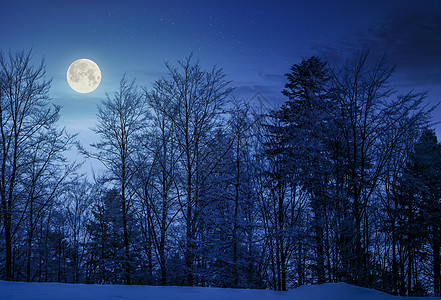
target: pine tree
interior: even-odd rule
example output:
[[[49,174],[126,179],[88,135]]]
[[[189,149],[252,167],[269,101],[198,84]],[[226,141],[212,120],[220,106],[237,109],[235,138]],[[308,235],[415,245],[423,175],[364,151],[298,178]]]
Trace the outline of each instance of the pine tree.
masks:
[[[121,200],[118,189],[111,189],[113,190],[103,191],[102,195],[96,195],[98,196],[92,209],[92,218],[87,227],[88,233],[90,236],[90,241],[88,246],[89,263],[92,268],[92,274],[93,282],[104,283],[122,284],[125,280],[125,263],[123,225],[121,216],[122,212]]]
[[[421,250],[424,244],[428,243],[432,251],[432,269],[433,290],[435,295],[440,295],[441,291],[440,257],[441,209],[441,145],[437,143],[437,138],[433,130],[425,129],[422,133],[413,150],[410,154],[405,168],[399,182],[396,197],[398,202],[398,206],[395,213],[400,221],[398,227],[400,238],[407,253],[407,295],[418,294],[417,288],[418,278],[416,277],[417,272],[415,262],[421,254]],[[402,272],[401,276],[406,276]],[[403,260],[400,264],[404,264]]]
[[[324,235],[326,226],[326,213],[329,194],[329,182],[332,169],[332,163],[329,157],[329,146],[331,127],[335,125],[329,113],[331,105],[328,95],[330,73],[326,63],[317,57],[312,57],[291,67],[291,73],[284,74],[289,79],[282,93],[290,99],[282,107],[280,111],[280,117],[286,125],[284,133],[288,142],[293,149],[290,155],[292,162],[297,167],[298,179],[303,188],[308,191],[310,199],[309,203],[312,213],[312,242],[314,250],[315,271],[318,283],[325,283],[325,239]]]

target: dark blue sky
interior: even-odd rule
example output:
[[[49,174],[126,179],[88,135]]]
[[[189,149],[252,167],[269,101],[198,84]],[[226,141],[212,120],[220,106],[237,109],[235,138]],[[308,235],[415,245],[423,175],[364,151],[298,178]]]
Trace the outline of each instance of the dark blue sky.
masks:
[[[85,145],[95,139],[87,129],[95,124],[96,103],[105,96],[105,91],[112,92],[125,71],[129,77],[135,77],[139,85],[147,87],[165,73],[164,60],[174,63],[192,53],[206,69],[216,65],[224,69],[238,97],[249,98],[259,91],[275,104],[285,100],[280,92],[285,82],[283,74],[289,71],[289,66],[315,54],[333,62],[342,62],[352,51],[369,46],[374,54],[387,51],[391,63],[398,64],[393,83],[405,92],[412,89],[416,91],[429,90],[428,102],[435,103],[441,100],[441,1],[387,1],[239,1],[100,1],[86,0],[68,1],[62,0],[20,1],[0,0],[0,49],[5,52],[32,48],[37,61],[45,55],[48,76],[53,78],[51,94],[55,102],[63,105],[61,122],[71,131],[81,131],[80,137]],[[80,58],[90,58],[100,66],[103,80],[97,90],[89,94],[79,94],[70,89],[66,81],[66,72],[71,62]],[[441,108],[435,112],[435,121],[441,121]],[[436,132],[441,133],[440,126]]]

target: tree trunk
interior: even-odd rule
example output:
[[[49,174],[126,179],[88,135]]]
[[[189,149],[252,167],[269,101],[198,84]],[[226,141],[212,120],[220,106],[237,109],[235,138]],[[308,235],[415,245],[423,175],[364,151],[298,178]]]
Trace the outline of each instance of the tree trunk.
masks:
[[[130,286],[131,282],[130,265],[129,241],[127,225],[127,206],[125,202],[125,199],[122,200],[123,212],[123,230],[124,242],[125,260],[124,264],[125,268],[125,284]]]
[[[7,150],[3,150],[2,168],[2,172],[1,176],[2,176],[1,196],[3,217],[4,234],[5,242],[5,252],[6,250],[5,264],[6,280],[12,280],[12,248],[11,225],[11,205],[6,196],[6,153],[3,153]],[[1,130],[3,136],[3,125]]]
[[[354,262],[356,263],[351,266],[352,268],[351,272],[354,279],[355,285],[363,285],[364,283],[363,252],[361,238],[361,217],[360,204],[357,196],[355,196],[354,203],[354,214],[355,222],[354,242],[355,246],[354,252],[355,258]]]
[[[32,249],[33,229],[33,202],[31,199],[30,203],[29,220],[29,228],[27,244],[28,250],[27,248],[27,253],[26,272],[26,281],[29,282],[31,281],[31,265]]]
[[[6,255],[5,262],[6,280],[10,281],[11,279],[12,281],[12,251],[11,230],[11,223],[9,209],[8,211],[5,207],[4,210],[4,216],[3,216],[5,235],[5,245]]]
[[[395,227],[393,224],[392,231],[392,289],[394,293],[394,294],[398,294],[398,283],[399,285],[398,278],[398,268],[396,250],[396,242],[397,244],[396,238]]]
[[[163,181],[163,186],[162,213],[160,231],[159,255],[161,274],[161,285],[164,286],[167,284],[167,279],[166,260],[165,249],[166,229],[167,207],[167,194],[165,190],[166,186],[165,187],[166,183],[167,182]],[[165,175],[165,170],[164,173]]]
[[[238,276],[238,250],[237,229],[237,222],[238,204],[238,200],[237,198],[235,203],[234,222],[232,236],[233,264],[232,273],[233,271],[232,277],[233,275],[233,287],[237,289],[239,281]]]
[[[408,265],[407,288],[407,295],[410,296],[412,295],[412,264],[413,260],[412,249],[409,249],[408,252]]]
[[[322,209],[320,203],[315,203],[314,211],[315,217],[315,244],[316,252],[317,276],[318,284],[321,284],[325,282],[325,272],[324,249],[324,241],[323,218],[323,214]],[[317,199],[314,200],[317,202]]]
[[[152,248],[152,232],[151,234],[152,227],[151,229],[150,224],[148,221],[147,238],[147,271],[148,275],[147,282],[148,285],[152,285],[153,283],[153,267]],[[149,212],[148,212],[149,214],[151,213]]]
[[[441,296],[441,280],[440,259],[440,245],[438,237],[433,237],[434,240],[432,245],[433,255],[433,272],[434,292],[435,296]]]
[[[239,192],[240,176],[240,135],[237,136],[236,155],[236,176],[235,189],[234,208],[233,223],[232,237],[233,259],[233,288],[237,288],[239,283],[238,264],[238,239],[237,235],[238,227],[238,222],[239,200],[240,196]]]
[[[191,196],[192,190],[191,186],[192,182],[191,175],[191,169],[187,170],[187,208],[186,231],[186,249],[185,253],[186,273],[186,282],[188,286],[193,286],[194,282],[193,272],[194,250],[193,222],[192,202],[192,198]],[[188,166],[190,166],[190,159],[188,156]]]

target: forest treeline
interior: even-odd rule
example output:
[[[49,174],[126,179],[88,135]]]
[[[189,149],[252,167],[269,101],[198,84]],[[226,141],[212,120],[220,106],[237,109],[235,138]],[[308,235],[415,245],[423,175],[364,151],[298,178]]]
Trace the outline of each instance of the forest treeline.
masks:
[[[51,82],[46,79],[44,61],[35,65],[30,51],[0,55],[0,196],[1,200],[0,251],[0,278],[8,280],[116,284],[183,285],[285,290],[300,285],[340,281],[402,295],[441,295],[440,252],[441,234],[441,148],[433,129],[430,107],[424,105],[425,94],[396,90],[391,84],[393,69],[383,58],[377,59],[364,50],[343,64],[331,67],[319,57],[311,57],[293,65],[286,75],[283,106],[272,108],[233,98],[233,89],[222,69],[203,70],[191,57],[174,65],[166,64],[168,74],[146,89],[124,76],[114,91],[100,102],[94,131],[98,142],[86,147],[57,125],[61,108],[51,103],[49,92]],[[89,158],[99,160],[107,170],[92,180],[79,172],[79,164],[67,161],[65,152],[69,149],[76,149]]]

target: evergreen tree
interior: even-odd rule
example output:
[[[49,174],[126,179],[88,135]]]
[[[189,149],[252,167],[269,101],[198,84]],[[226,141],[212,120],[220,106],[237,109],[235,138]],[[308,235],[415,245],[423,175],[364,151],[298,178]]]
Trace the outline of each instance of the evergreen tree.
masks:
[[[92,269],[90,276],[94,282],[112,284],[118,283],[121,284],[125,282],[125,265],[124,244],[123,225],[121,216],[122,212],[121,200],[118,190],[114,189],[103,192],[103,194],[98,196],[92,210],[92,218],[89,223],[87,229],[90,236],[90,241],[88,246],[89,250],[89,263]]]
[[[279,114],[286,127],[284,133],[289,144],[292,149],[290,154],[292,163],[295,167],[299,182],[309,195],[309,205],[313,214],[311,242],[314,249],[315,272],[318,283],[325,283],[325,239],[324,235],[326,228],[326,212],[329,200],[329,182],[333,164],[330,158],[329,143],[331,139],[331,133],[335,124],[329,112],[333,107],[328,95],[330,73],[326,63],[317,57],[312,57],[291,67],[291,73],[284,74],[289,79],[282,93],[290,99],[282,107]]]
[[[407,254],[407,271],[405,275],[403,271],[400,275],[407,278],[407,294],[410,295],[418,294],[419,287],[417,273],[418,265],[414,263],[423,255],[422,248],[426,243],[431,247],[432,265],[432,277],[434,294],[439,296],[441,292],[440,279],[441,281],[440,266],[441,221],[441,145],[437,143],[437,138],[433,130],[425,129],[422,133],[413,150],[410,154],[396,191],[398,206],[395,212],[398,216],[398,231],[402,242]],[[402,260],[403,268],[405,262]]]

